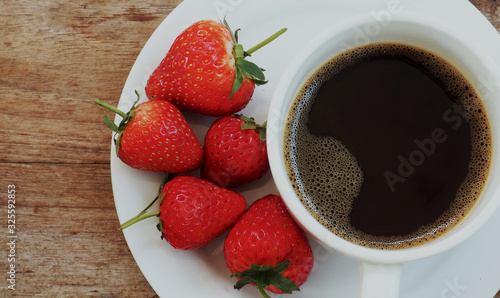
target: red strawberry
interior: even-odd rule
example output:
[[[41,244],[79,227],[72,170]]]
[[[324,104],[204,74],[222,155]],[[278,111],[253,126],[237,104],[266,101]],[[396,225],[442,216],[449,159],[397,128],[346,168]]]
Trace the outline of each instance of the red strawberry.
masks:
[[[192,176],[186,175],[175,177],[164,185],[161,189],[160,195],[155,200],[161,198],[159,212],[145,214],[155,201],[137,216],[123,224],[119,229],[123,229],[143,219],[159,215],[160,221],[158,228],[164,237],[174,248],[186,250],[201,248],[231,228],[243,213],[246,207],[246,201],[244,197],[237,193],[221,187],[202,179]]]
[[[239,279],[235,286],[236,290],[249,283],[256,285],[263,296],[268,297],[264,290],[265,289],[274,293],[290,293],[295,290],[307,280],[312,269],[314,261],[312,251],[308,239],[304,233],[291,217],[285,207],[280,197],[275,195],[268,195],[256,201],[242,216],[230,231],[224,243],[224,254],[227,268]]]
[[[105,121],[108,127],[117,133],[114,139],[118,157],[126,164],[136,169],[159,172],[174,173],[188,172],[198,168],[202,164],[203,152],[201,145],[186,121],[177,108],[170,103],[165,101],[144,102],[136,106],[140,96],[137,93],[138,99],[127,114],[115,108],[96,99],[96,103],[109,109],[120,115],[123,119],[119,126],[115,125],[105,114]]]
[[[249,118],[242,116],[222,116],[214,122],[206,134],[204,144],[204,161],[201,168],[201,177],[224,187],[231,188],[255,181],[265,175],[269,169],[269,165],[265,140],[265,134],[266,124],[262,125],[257,125],[253,118]]]
[[[202,20],[190,26],[176,38],[169,51],[150,77],[145,88],[148,98],[152,100],[157,99],[169,100],[181,110],[187,110],[211,116],[219,116],[234,113],[244,108],[250,100],[256,84],[263,84],[267,82],[261,68],[244,59],[248,56],[283,33],[287,29],[283,29],[262,43],[247,51],[238,43],[237,31],[233,34],[225,21],[224,24],[210,20]]]

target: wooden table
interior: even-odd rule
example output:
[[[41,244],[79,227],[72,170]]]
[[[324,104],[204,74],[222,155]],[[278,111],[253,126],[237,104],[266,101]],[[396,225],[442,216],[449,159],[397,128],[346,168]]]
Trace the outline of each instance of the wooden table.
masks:
[[[16,1],[0,0],[0,187],[2,194],[0,213],[4,243],[7,239],[6,220],[8,209],[6,202],[9,185],[15,185],[15,238],[16,291],[8,291],[5,272],[9,270],[7,245],[3,244],[0,253],[2,277],[0,295],[42,296],[153,297],[155,293],[142,275],[132,257],[121,232],[117,231],[118,221],[113,200],[110,177],[110,133],[103,124],[102,111],[92,101],[97,98],[116,105],[131,67],[144,44],[161,21],[179,4],[181,0],[87,1]],[[475,4],[500,31],[500,1],[484,0],[472,0]]]

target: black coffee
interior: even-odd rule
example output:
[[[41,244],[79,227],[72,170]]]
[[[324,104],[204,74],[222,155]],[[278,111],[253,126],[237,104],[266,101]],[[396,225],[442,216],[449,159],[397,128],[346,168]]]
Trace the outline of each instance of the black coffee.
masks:
[[[322,66],[307,82],[298,94],[289,113],[284,136],[285,163],[292,184],[303,203],[322,224],[341,237],[364,246],[385,249],[402,249],[426,243],[446,233],[465,217],[480,195],[489,171],[491,156],[491,138],[488,120],[480,99],[469,82],[447,61],[423,49],[401,44],[385,43],[363,46],[343,53]]]

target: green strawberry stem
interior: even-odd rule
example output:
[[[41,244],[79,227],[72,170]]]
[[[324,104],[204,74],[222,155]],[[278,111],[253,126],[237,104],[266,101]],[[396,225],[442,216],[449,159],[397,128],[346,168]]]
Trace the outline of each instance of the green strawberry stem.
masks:
[[[269,37],[265,40],[248,50],[245,52],[250,55],[261,48],[268,44],[284,33],[289,29],[285,28],[282,28],[282,29],[278,31],[271,36]]]
[[[260,278],[259,278],[258,282],[257,287],[259,291],[262,296],[262,297],[267,298],[272,298],[265,292],[264,288],[263,283],[264,285],[264,278],[262,277]]]
[[[164,195],[162,191],[166,183],[175,177],[175,175],[167,174],[166,174],[161,183],[158,190],[158,194],[152,202],[143,210],[136,216],[132,218],[124,223],[119,227],[119,230],[122,230],[136,223],[148,218],[156,216],[157,218],[160,214],[161,213],[159,211],[147,213],[147,212],[152,205],[159,199],[160,199],[160,204],[164,197]]]
[[[160,196],[157,196],[147,207],[136,216],[122,224],[119,228],[119,230],[122,230],[136,223],[148,218],[161,215],[159,211],[154,212],[146,213],[151,206],[158,200]]]
[[[140,96],[136,89],[135,94],[137,95],[137,99],[133,104],[129,112],[125,113],[117,108],[101,101],[97,99],[94,102],[99,105],[108,109],[121,116],[122,120],[118,126],[111,120],[108,116],[104,115],[104,120],[106,124],[110,129],[117,134],[113,137],[114,142],[116,146],[116,154],[118,154],[120,148],[121,140],[122,135],[129,121],[134,117],[136,105],[140,98]]]
[[[160,212],[158,211],[156,212],[152,212],[145,215],[139,215],[131,219],[123,224],[119,227],[119,230],[122,230],[134,224],[147,218],[158,216],[159,216]]]
[[[234,45],[233,50],[233,55],[235,59],[235,79],[230,94],[229,101],[242,85],[244,77],[245,77],[252,81],[257,85],[262,85],[268,83],[263,72],[264,70],[252,62],[245,60],[246,57],[268,44],[287,31],[287,28],[283,28],[257,45],[246,51],[244,50],[242,45],[238,43],[238,33],[239,29],[233,32],[224,18],[223,23],[230,33]]]
[[[95,99],[95,103],[114,112],[119,115],[123,118],[126,118],[127,116],[128,115],[117,108],[111,105],[101,101],[97,99]]]

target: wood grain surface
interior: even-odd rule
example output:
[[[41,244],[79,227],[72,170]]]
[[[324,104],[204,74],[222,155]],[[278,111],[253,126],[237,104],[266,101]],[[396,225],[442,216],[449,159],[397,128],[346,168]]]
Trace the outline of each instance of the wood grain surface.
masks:
[[[103,125],[102,112],[92,101],[97,98],[116,105],[127,76],[138,54],[157,26],[181,1],[177,0],[75,1],[48,0],[32,1],[16,1],[0,0],[0,189],[2,196],[0,215],[3,219],[2,234],[6,236],[5,226],[7,215],[7,185],[16,185],[16,291],[7,290],[6,274],[2,274],[0,296],[81,297],[152,297],[156,295],[139,270],[127,246],[122,233],[117,231],[118,222],[111,189],[109,157],[111,132]],[[500,1],[486,0],[472,0],[473,4],[477,6],[496,28],[500,30]],[[7,245],[3,244],[0,250],[1,272],[5,273],[9,268]]]

